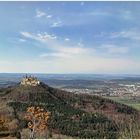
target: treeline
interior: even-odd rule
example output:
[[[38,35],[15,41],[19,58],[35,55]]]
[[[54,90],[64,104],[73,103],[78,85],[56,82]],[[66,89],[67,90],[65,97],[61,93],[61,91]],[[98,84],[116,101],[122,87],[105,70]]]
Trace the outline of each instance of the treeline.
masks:
[[[75,109],[70,106],[56,103],[57,104],[46,104],[41,106],[45,108],[43,109],[49,110],[51,113],[50,120],[49,118],[48,126],[50,130],[55,130],[55,129],[59,130],[59,133],[70,136],[80,138],[117,138],[119,134],[119,130],[118,132],[117,127],[112,121],[109,120],[105,117],[104,116],[97,113],[95,114],[89,114],[77,109]],[[16,112],[21,111],[25,111],[25,108],[30,105],[28,104],[17,102],[11,102],[9,105],[13,107]],[[22,129],[25,127],[27,127],[27,123],[23,118],[23,121],[20,117],[20,129]],[[32,105],[37,105],[37,103],[32,103]],[[16,114],[15,117],[17,117]]]

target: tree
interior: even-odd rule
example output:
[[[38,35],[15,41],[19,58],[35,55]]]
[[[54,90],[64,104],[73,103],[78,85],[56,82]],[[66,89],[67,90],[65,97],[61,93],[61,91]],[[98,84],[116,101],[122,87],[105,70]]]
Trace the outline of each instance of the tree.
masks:
[[[25,118],[24,116],[25,120],[29,121],[28,122],[28,127],[30,130],[30,138],[33,139],[35,135],[35,134],[37,131],[41,131],[45,129],[47,126],[47,122],[49,118],[50,113],[49,112],[45,112],[43,108],[31,106],[32,107],[29,107],[27,108]]]
[[[0,131],[7,131],[8,129],[7,120],[3,118],[0,118]]]

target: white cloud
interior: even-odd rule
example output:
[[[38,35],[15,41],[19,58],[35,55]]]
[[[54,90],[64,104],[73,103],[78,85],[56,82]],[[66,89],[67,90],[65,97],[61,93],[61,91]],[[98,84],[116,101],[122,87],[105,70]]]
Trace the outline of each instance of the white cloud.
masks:
[[[92,53],[96,50],[92,49],[86,48],[81,43],[77,45],[77,44],[70,45],[71,43],[71,41],[65,42],[62,38],[60,41],[57,36],[48,34],[49,33],[43,32],[45,33],[34,34],[27,32],[21,32],[21,35],[27,38],[32,39],[38,41],[42,43],[42,47],[43,46],[47,48],[52,51],[54,52],[47,54],[49,53],[45,53],[45,56],[44,53],[39,56],[44,57],[48,56],[57,57],[71,57],[75,55],[79,55]]]
[[[45,17],[42,19],[46,18],[48,22],[48,26],[53,28],[54,27],[61,27],[63,24],[62,20],[58,17],[53,15],[52,15],[50,11],[47,12],[49,13],[44,12],[40,10],[36,10],[36,16],[34,17],[38,18]],[[39,20],[40,20],[40,19],[39,18]]]
[[[21,38],[18,40],[21,42],[26,42],[26,40]]]
[[[49,18],[52,18],[52,15],[48,15],[45,17]]]
[[[38,41],[43,42],[47,42],[49,40],[53,40],[57,38],[55,35],[51,35],[45,32],[43,34],[39,33],[38,34],[34,34],[27,32],[21,31],[23,32],[20,32],[21,35],[27,38],[28,38]]]
[[[21,32],[19,33],[25,37],[29,38],[33,38],[33,35],[28,32]]]
[[[51,58],[49,57],[53,58],[51,57],[56,58],[66,58],[71,57],[71,55],[67,53],[60,52],[57,52],[53,53],[44,53],[39,56],[42,58]]]
[[[86,51],[89,49],[86,50],[85,48],[77,47],[70,47],[72,48],[68,47],[70,48],[66,47],[62,47],[58,49],[60,52],[72,54],[81,54],[89,51]]]
[[[65,41],[70,41],[70,39],[69,38],[65,38]]]
[[[51,27],[61,27],[62,25],[62,21],[60,20],[57,21],[52,23]]]
[[[39,18],[46,16],[46,13],[42,11],[38,10],[36,10],[36,17]]]
[[[102,45],[101,48],[106,50],[108,53],[117,54],[123,54],[128,52],[129,51],[128,47],[124,47],[110,44],[105,44],[107,45]]]
[[[52,57],[51,58],[53,57],[54,59],[55,57],[60,58],[71,58],[76,56],[87,55],[88,55],[92,52],[94,51],[89,49],[77,47],[70,47],[72,48],[68,47],[63,47],[65,46],[61,47],[63,46],[59,47],[53,50],[55,52],[49,53],[44,53],[39,56],[41,57],[48,58]]]
[[[74,46],[76,47],[67,47],[63,46],[59,46],[54,48],[53,47],[49,48],[53,50],[53,52],[45,53],[41,54],[40,57],[48,57],[46,58],[51,57],[67,58],[74,57],[75,56],[88,55],[92,52],[94,52],[92,48],[90,51],[90,49],[79,47]]]
[[[136,63],[130,60],[125,59],[121,59],[117,58],[118,59],[108,58],[104,58],[85,55],[80,55],[82,56],[76,56],[69,59],[69,58],[62,59],[58,60],[58,59],[53,61],[57,70],[62,72],[75,72],[92,73],[114,73],[125,72],[125,73],[132,70],[134,68],[132,67],[133,65],[136,69]],[[139,69],[140,67],[140,66],[138,67]]]
[[[128,10],[119,10],[118,13],[119,17],[124,20],[133,20],[135,16],[136,15],[132,15],[134,14],[130,11]]]
[[[84,46],[81,42],[81,41],[76,44],[79,46]]]
[[[51,40],[56,39],[58,38],[54,35],[51,35],[45,32],[42,34],[40,33],[36,35],[40,38],[40,39],[45,41],[46,40],[47,41],[49,39],[53,39]]]
[[[36,10],[36,18],[46,17],[48,19],[52,18],[53,16],[54,15],[48,14],[47,13],[40,10]]]
[[[95,56],[83,55],[79,55],[81,56],[68,57],[64,59],[58,59],[56,56],[56,59],[39,58],[39,59],[23,61],[0,61],[0,63],[1,67],[0,72],[10,72],[18,72],[43,73],[135,73],[140,74],[139,69],[140,71],[140,65],[138,59],[137,61],[128,59],[118,58],[101,58]]]
[[[80,5],[82,6],[86,3],[83,2],[81,2]]]
[[[57,38],[59,37],[55,37],[52,35],[45,35],[45,33],[35,34],[30,33],[26,32],[21,32],[21,36],[22,35],[27,38],[33,39],[42,43],[42,46],[47,47],[48,50],[49,48],[49,52],[45,51],[37,58],[39,60],[36,62],[30,63],[31,65],[30,64],[29,66],[29,62],[24,63],[23,66],[28,68],[28,72],[39,72],[45,72],[60,73],[64,73],[68,72],[75,73],[81,72],[82,73],[117,73],[121,72],[122,73],[138,71],[140,69],[140,65],[138,65],[139,63],[129,59],[121,58],[114,58],[113,55],[109,58],[106,58],[102,56],[99,57],[94,49],[86,48],[86,47],[82,45],[83,46],[76,45],[77,43],[73,44],[75,45],[70,45],[71,41],[65,42],[64,39]],[[116,54],[123,54],[128,52],[129,51],[127,47],[113,45],[111,44],[106,44],[108,45],[101,46],[100,50],[101,49],[105,49],[107,53]]]
[[[140,32],[136,29],[131,29],[129,30],[123,30],[125,31],[111,33],[110,37],[113,38],[124,38],[134,40],[140,40]]]

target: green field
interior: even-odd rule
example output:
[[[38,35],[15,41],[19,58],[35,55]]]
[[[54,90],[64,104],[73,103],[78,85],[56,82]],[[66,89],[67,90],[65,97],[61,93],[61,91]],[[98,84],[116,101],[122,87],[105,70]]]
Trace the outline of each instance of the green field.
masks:
[[[104,97],[110,99],[111,99],[115,101],[120,103],[125,104],[134,108],[140,110],[140,98],[136,97],[135,98],[133,97],[117,97],[114,96],[110,97]]]

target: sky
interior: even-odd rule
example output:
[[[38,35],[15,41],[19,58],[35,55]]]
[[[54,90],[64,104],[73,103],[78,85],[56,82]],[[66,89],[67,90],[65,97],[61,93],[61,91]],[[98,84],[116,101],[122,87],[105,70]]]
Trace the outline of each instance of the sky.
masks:
[[[0,72],[3,73],[69,73],[116,74],[140,74],[140,19],[139,21],[140,13],[140,2],[110,2],[104,2],[98,1],[88,2],[84,1],[50,2],[1,2],[0,3]]]

